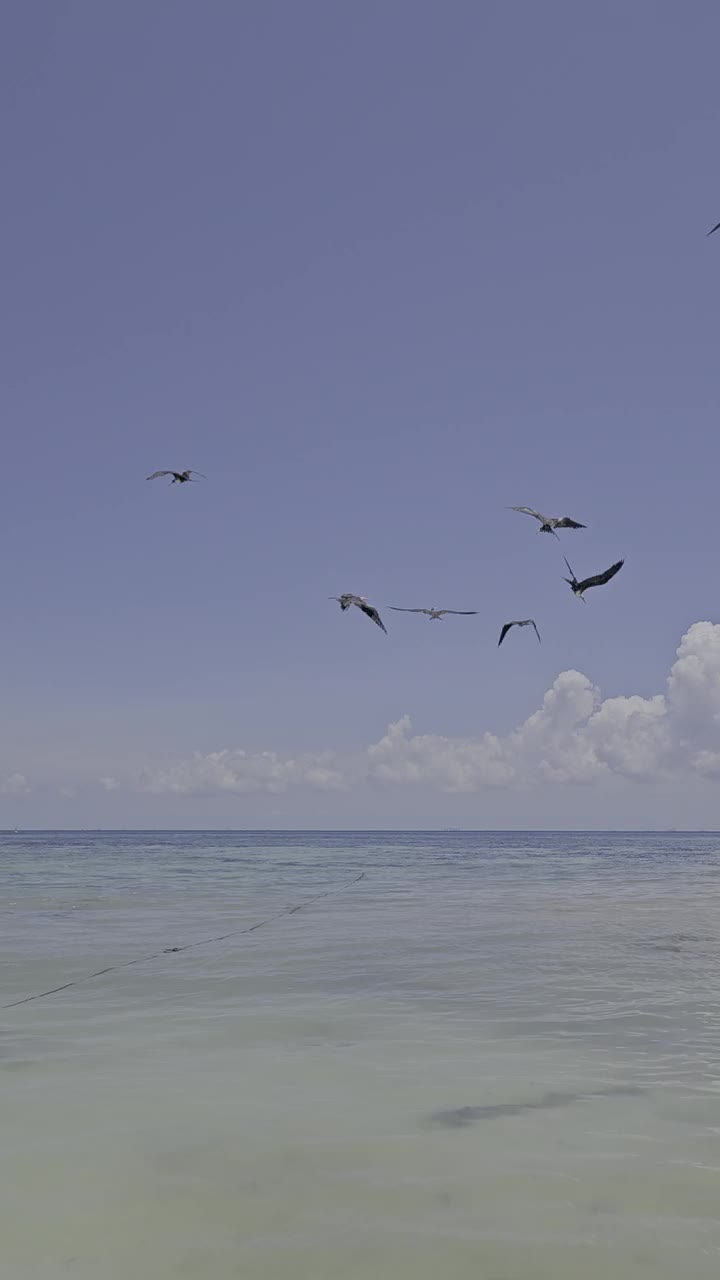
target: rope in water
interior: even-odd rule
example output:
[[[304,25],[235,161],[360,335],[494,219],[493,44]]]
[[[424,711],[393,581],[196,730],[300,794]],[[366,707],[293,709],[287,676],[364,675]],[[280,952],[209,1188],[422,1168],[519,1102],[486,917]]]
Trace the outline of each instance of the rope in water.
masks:
[[[280,918],[294,914],[320,900],[348,889],[364,878],[366,873],[362,872],[349,882],[330,888],[303,901],[274,913],[255,924],[220,935],[188,943],[182,946],[166,947],[159,951],[112,965],[75,979],[53,988],[21,998],[0,1006],[0,1010],[5,1010],[26,1004],[66,990],[104,975],[135,965],[155,960],[166,954],[181,953],[195,948],[220,942],[230,938],[252,933]]]

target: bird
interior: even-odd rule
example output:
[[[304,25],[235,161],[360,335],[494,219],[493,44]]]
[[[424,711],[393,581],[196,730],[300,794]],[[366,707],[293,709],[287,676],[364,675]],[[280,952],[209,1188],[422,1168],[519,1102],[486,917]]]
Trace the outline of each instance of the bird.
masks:
[[[577,522],[566,516],[560,518],[552,517],[547,517],[531,508],[524,506],[514,506],[509,509],[529,515],[536,519],[540,522],[540,527],[537,532],[542,533],[550,533],[557,537],[556,529],[561,528],[567,528],[574,529],[587,528],[584,524]]]
[[[159,470],[146,477],[147,480],[151,480],[168,475],[174,476],[170,484],[191,482],[191,477],[198,474],[201,478],[208,479],[203,474],[188,468],[187,470],[180,472],[169,470]]]
[[[569,584],[574,595],[584,601],[584,592],[591,587],[603,585],[610,581],[619,571],[625,562],[621,559],[604,572],[587,578],[581,581],[577,580],[571,567],[565,557],[563,557],[571,575],[570,579],[563,579]]]
[[[517,620],[505,623],[502,628],[498,642],[498,647],[501,645],[507,633],[513,626],[524,627],[530,625],[534,628],[535,633],[539,643],[541,640],[538,629],[533,619],[526,619],[524,620]]]
[[[463,611],[450,609],[420,608],[406,608],[391,606],[389,607],[395,611],[401,611],[426,614],[430,620],[442,620],[443,616],[447,614],[466,616],[476,615],[477,611],[473,610],[469,611]]]
[[[708,236],[712,234],[720,229],[720,222],[710,230],[707,234]]]
[[[329,599],[333,599],[338,601],[343,612],[350,608],[351,605],[355,605],[378,626],[387,634],[387,631],[376,608],[369,604],[365,598],[349,593],[343,593],[342,595],[329,597]]]

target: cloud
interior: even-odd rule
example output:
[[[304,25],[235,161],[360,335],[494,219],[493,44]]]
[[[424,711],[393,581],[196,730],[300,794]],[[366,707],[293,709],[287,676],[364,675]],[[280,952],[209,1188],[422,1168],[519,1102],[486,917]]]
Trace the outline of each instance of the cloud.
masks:
[[[195,753],[192,757],[165,767],[145,770],[141,777],[141,789],[158,794],[196,795],[226,793],[247,794],[258,793],[281,794],[289,787],[299,785],[328,791],[341,789],[346,783],[342,773],[334,767],[334,755],[329,752],[318,755],[302,755],[296,758],[284,758],[270,751],[253,754],[243,750],[223,750],[207,754]]]
[[[668,682],[668,704],[680,726],[686,726],[691,733],[710,729],[713,733],[720,725],[720,625],[707,622],[696,622],[683,637],[677,651],[677,659],[672,669]]]
[[[30,793],[31,789],[25,777],[22,773],[16,772],[10,775],[0,775],[0,795],[25,795]]]
[[[636,782],[658,781],[681,772],[706,778],[720,777],[720,625],[699,621],[683,636],[667,684],[667,692],[647,699],[637,695],[603,698],[585,675],[573,670],[562,672],[544,697],[542,707],[510,734],[500,737],[487,733],[472,739],[448,738],[433,734],[415,735],[407,715],[389,726],[383,738],[367,750],[369,775],[382,784],[419,784],[450,792],[472,792],[491,787],[524,786],[546,782],[589,784],[614,775]]]
[[[692,766],[699,775],[710,778],[720,777],[720,752],[715,752],[703,750],[696,753],[692,758]]]
[[[473,793],[488,789],[524,789],[546,785],[593,785],[615,777],[639,784],[680,777],[712,780],[720,778],[720,624],[697,622],[683,636],[664,691],[648,698],[635,694],[603,698],[600,691],[585,674],[573,669],[560,672],[538,707],[519,727],[503,735],[486,732],[467,738],[415,733],[407,714],[389,725],[382,737],[357,756],[341,758],[334,752],[285,756],[273,751],[223,750],[146,768],[134,785],[147,792],[173,795],[264,794],[279,795],[296,786],[333,792],[367,782],[387,787],[419,786],[446,793]],[[122,784],[112,777],[98,780],[108,792]]]
[[[413,735],[410,717],[405,716],[389,726],[384,737],[367,750],[370,777],[387,784],[420,783],[433,786],[445,791],[473,791],[484,785],[506,785],[513,782],[516,776],[514,765],[500,740],[488,732],[478,739],[451,739],[435,735]]]

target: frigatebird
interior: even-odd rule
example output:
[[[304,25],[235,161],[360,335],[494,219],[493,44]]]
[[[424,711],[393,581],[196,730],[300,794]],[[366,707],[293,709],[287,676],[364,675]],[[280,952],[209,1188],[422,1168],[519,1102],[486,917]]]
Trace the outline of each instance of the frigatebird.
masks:
[[[571,586],[574,596],[584,599],[584,592],[591,587],[603,585],[607,583],[617,574],[624,564],[624,560],[618,561],[604,572],[587,578],[579,582],[567,560],[563,557],[571,575],[570,579],[563,579]]]
[[[198,474],[201,478],[208,479],[203,474],[188,468],[187,470],[180,472],[169,470],[159,470],[146,477],[147,480],[151,480],[165,476],[174,476],[170,484],[191,482],[191,477]]]
[[[498,643],[498,647],[502,644],[505,637],[509,630],[515,626],[524,627],[532,624],[539,643],[542,642],[534,619],[526,619],[508,622],[503,625]]]
[[[463,611],[450,609],[420,608],[406,608],[391,606],[389,607],[395,611],[400,611],[426,614],[430,620],[442,620],[444,615],[449,614],[464,616],[476,615],[478,611]]]
[[[511,506],[512,510],[529,515],[540,522],[540,527],[537,532],[542,533],[550,533],[557,537],[556,529],[561,528],[578,529],[587,527],[567,516],[559,518],[545,516],[535,510],[525,506]]]
[[[369,604],[365,598],[351,593],[345,593],[339,596],[332,596],[328,598],[338,601],[343,612],[350,608],[353,604],[357,607],[387,634],[385,627],[376,608]]]

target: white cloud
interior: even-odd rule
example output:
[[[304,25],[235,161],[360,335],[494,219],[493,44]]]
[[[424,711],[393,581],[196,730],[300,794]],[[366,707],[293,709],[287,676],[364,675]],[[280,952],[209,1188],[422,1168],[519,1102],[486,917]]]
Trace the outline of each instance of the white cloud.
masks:
[[[367,750],[370,776],[383,784],[416,783],[451,792],[472,792],[483,788],[540,783],[591,783],[612,775],[635,781],[657,781],[681,771],[707,778],[720,776],[720,625],[699,621],[682,638],[667,684],[667,693],[648,698],[634,695],[603,699],[587,677],[572,669],[561,673],[543,699],[543,705],[516,730],[502,738],[488,733],[473,739],[454,739],[433,735],[414,735],[407,715],[389,726],[384,737]]]
[[[710,778],[716,777],[720,777],[720,752],[703,750],[698,752],[693,756],[691,761],[693,769],[702,776]]]
[[[330,752],[319,755],[302,755],[296,758],[284,758],[270,751],[253,754],[243,750],[223,750],[207,754],[195,753],[192,757],[165,767],[145,770],[141,778],[141,789],[155,793],[168,793],[182,795],[214,794],[228,792],[247,794],[262,792],[279,795],[292,785],[302,785],[323,790],[337,790],[346,785],[342,773],[333,767],[334,757]]]
[[[592,747],[597,762],[612,772],[636,780],[651,780],[671,762],[672,748],[672,735],[668,721],[665,697],[661,694],[649,699],[633,695],[607,699],[597,709],[584,728],[581,736]]]
[[[587,677],[573,669],[561,673],[543,699],[543,706],[505,740],[506,750],[513,761],[516,774],[527,782],[537,775],[538,779],[556,782],[589,782],[604,767],[599,764],[591,743],[582,738],[582,729],[600,704],[600,693]]]
[[[111,776],[103,776],[98,779],[99,785],[107,792],[118,790],[120,786],[120,784],[117,779]]]
[[[488,732],[478,739],[452,739],[436,735],[412,735],[411,717],[405,716],[389,726],[384,737],[368,749],[370,776],[384,783],[424,783],[448,791],[472,792],[482,785],[506,785],[514,781],[516,776],[512,760],[508,758],[501,740]]]
[[[709,729],[714,732],[720,725],[720,625],[707,622],[696,622],[683,637],[677,651],[677,659],[669,676],[667,701],[676,719],[692,733]]]
[[[29,794],[31,789],[25,777],[22,773],[16,772],[9,775],[0,775],[0,794],[5,795],[22,795]]]
[[[561,672],[543,698],[541,706],[517,728],[501,736],[488,731],[467,739],[414,733],[409,715],[390,724],[382,737],[359,756],[341,758],[332,752],[285,757],[273,751],[255,753],[240,749],[193,755],[163,766],[148,767],[139,778],[140,789],[157,794],[189,795],[283,793],[293,786],[332,791],[369,781],[389,787],[415,785],[446,793],[474,793],[486,788],[525,789],[535,786],[573,784],[591,785],[616,777],[640,784],[681,777],[710,780],[720,778],[720,625],[698,621],[683,636],[664,691],[648,698],[635,694],[605,698],[587,676],[573,669]],[[108,792],[121,785],[114,777],[98,779]]]

